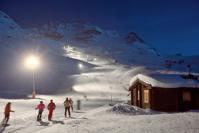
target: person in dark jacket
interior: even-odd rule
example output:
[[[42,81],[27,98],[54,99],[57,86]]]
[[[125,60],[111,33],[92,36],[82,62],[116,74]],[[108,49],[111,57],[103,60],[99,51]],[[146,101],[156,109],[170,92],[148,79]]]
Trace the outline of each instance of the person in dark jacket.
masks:
[[[67,117],[67,111],[69,115],[69,117],[71,117],[70,110],[70,105],[71,107],[69,99],[67,97],[65,101],[64,100],[65,113],[65,117]]]
[[[5,126],[8,122],[10,117],[10,112],[14,112],[15,111],[11,110],[11,102],[8,102],[5,107],[4,114],[4,118],[5,124],[4,122]]]
[[[53,112],[56,107],[55,103],[52,101],[54,100],[50,100],[50,103],[48,105],[49,114],[48,115],[48,120],[51,121],[53,113]]]

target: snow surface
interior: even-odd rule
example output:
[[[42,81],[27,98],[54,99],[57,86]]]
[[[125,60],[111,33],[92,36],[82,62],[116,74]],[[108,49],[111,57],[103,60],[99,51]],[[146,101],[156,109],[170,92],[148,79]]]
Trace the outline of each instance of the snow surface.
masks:
[[[152,113],[140,108],[135,106],[130,106],[132,105],[121,103],[123,104],[118,104],[114,105],[112,109],[110,110],[113,112],[121,114],[136,115],[143,115],[152,114]]]
[[[43,122],[36,122],[36,111],[33,109],[40,100],[38,99],[33,100],[29,99],[25,100],[12,100],[12,107],[16,112],[12,114],[9,123],[11,125],[5,128],[1,127],[0,128],[1,131],[7,133],[53,133],[57,132],[62,133],[68,132],[75,133],[118,133],[116,132],[125,133],[162,133],[180,133],[178,132],[187,133],[198,133],[199,131],[198,127],[199,121],[199,116],[198,112],[191,112],[172,114],[160,113],[153,113],[153,115],[149,115],[149,113],[145,113],[144,114],[145,110],[139,109],[122,104],[113,106],[109,106],[105,103],[108,101],[101,102],[98,100],[94,100],[82,101],[82,109],[73,111],[71,118],[64,118],[63,99],[60,97],[57,97],[55,102],[57,106],[52,121],[47,121],[47,110],[44,111],[43,118]],[[1,99],[0,106],[3,107],[8,100]],[[49,102],[48,97],[43,97],[45,105]],[[1,113],[0,117],[3,118],[3,114]],[[121,109],[127,111],[121,111]],[[60,101],[56,101],[59,99],[60,98]]]

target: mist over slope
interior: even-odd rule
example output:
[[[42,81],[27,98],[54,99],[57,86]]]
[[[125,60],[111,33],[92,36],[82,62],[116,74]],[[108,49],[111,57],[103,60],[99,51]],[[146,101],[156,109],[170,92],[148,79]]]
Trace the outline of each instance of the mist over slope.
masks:
[[[0,58],[1,70],[0,68],[1,76],[0,75],[1,92],[0,97],[24,97],[32,91],[32,72],[24,67],[24,58],[31,54],[37,55],[41,60],[41,67],[35,72],[36,80],[36,85],[37,91],[41,94],[62,94],[71,91],[77,91],[82,93],[81,87],[85,87],[86,89],[98,92],[101,91],[101,87],[96,87],[103,84],[105,86],[102,88],[104,95],[107,91],[112,92],[112,88],[115,88],[115,92],[118,92],[118,88],[124,91],[117,94],[127,93],[126,89],[129,84],[130,78],[134,75],[143,71],[148,71],[144,68],[162,69],[164,64],[164,58],[153,48],[145,44],[144,39],[140,37],[134,31],[126,34],[121,34],[113,30],[106,30],[89,23],[80,22],[50,23],[39,28],[25,29],[18,25],[14,20],[4,13],[0,11]],[[16,94],[16,90],[21,92]]]

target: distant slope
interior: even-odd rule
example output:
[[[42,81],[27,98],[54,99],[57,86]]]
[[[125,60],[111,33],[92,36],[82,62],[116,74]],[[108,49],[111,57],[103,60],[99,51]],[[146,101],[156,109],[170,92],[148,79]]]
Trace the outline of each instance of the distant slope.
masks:
[[[116,62],[118,62],[124,64],[156,64],[160,63],[161,58],[158,52],[144,43],[144,40],[139,37],[136,33],[132,32],[129,33],[125,35],[123,35],[117,32],[118,31],[105,30],[101,28],[88,23],[82,23],[78,22],[80,23],[70,23],[58,24],[50,23],[39,29],[34,29],[33,31],[38,34],[42,37],[49,38],[67,42],[64,44],[71,46],[75,46],[83,49],[86,53],[94,55],[99,55],[112,59]]]
[[[77,78],[74,79],[74,75],[78,75],[85,72],[96,72],[95,66],[102,67],[101,71],[106,71],[108,69],[106,65],[111,65],[110,78],[112,81],[107,84],[120,84],[117,79],[118,77],[122,77],[123,72],[128,71],[127,69],[120,71],[120,67],[113,67],[120,65],[130,65],[158,66],[162,64],[161,59],[157,51],[144,44],[144,40],[135,33],[133,32],[123,35],[115,31],[105,30],[93,25],[86,23],[76,23],[54,24],[50,23],[42,28],[26,29],[21,28],[14,20],[4,13],[0,11],[0,63],[1,67],[0,72],[0,86],[1,90],[0,97],[23,97],[32,92],[32,72],[23,66],[23,59],[31,53],[38,55],[42,61],[42,66],[35,72],[36,80],[36,88],[39,94],[62,94],[71,91],[72,87],[77,84]],[[119,68],[117,77],[115,75],[114,70]],[[98,73],[100,79],[101,79],[100,74],[107,75],[104,73]],[[84,65],[84,69],[81,68],[80,65]],[[95,85],[99,85],[97,81]],[[20,93],[16,93],[17,89]],[[126,81],[128,85],[128,81]]]
[[[176,70],[184,72],[188,72],[188,66],[192,67],[191,68],[191,72],[194,73],[198,73],[197,75],[199,75],[199,59],[199,55],[193,56],[184,56],[180,54],[176,54],[178,55],[170,55],[165,57],[165,63],[168,62],[170,63],[168,64],[172,64],[171,65],[170,69],[172,70]]]

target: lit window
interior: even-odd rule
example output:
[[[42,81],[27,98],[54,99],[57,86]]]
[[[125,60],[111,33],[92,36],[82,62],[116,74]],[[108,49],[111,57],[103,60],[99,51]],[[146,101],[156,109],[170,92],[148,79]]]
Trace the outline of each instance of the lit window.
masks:
[[[139,102],[140,98],[140,91],[138,89],[137,94],[137,99]]]
[[[149,103],[149,90],[144,90],[144,103]]]
[[[183,91],[183,101],[186,101],[190,102],[191,100],[191,93],[188,91]]]

